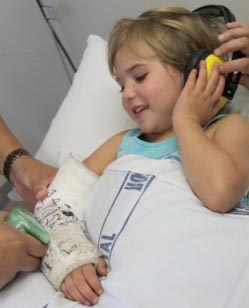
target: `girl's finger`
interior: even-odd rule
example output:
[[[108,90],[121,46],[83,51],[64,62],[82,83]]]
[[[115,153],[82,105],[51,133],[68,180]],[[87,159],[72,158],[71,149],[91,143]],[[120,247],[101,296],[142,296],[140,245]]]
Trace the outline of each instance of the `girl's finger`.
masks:
[[[72,275],[69,275],[64,282],[65,284],[64,288],[66,291],[66,295],[70,300],[77,301],[85,305],[90,305],[90,303],[87,299],[85,295],[81,294],[83,293],[79,291],[73,280],[73,279]]]
[[[69,300],[73,300],[73,299],[70,294],[68,290],[67,289],[65,282],[62,283],[60,289],[62,293],[63,291],[63,293],[67,299],[68,298]]]
[[[206,88],[207,82],[207,73],[206,64],[205,60],[201,60],[199,66],[199,70],[197,79],[196,84],[196,90],[201,91],[202,91]]]
[[[65,296],[66,297],[70,299],[67,294],[68,294],[67,288],[66,287],[65,282],[62,282],[60,288],[60,290]]]
[[[225,82],[225,77],[221,75],[220,74],[218,81],[217,79],[217,84],[213,92],[213,97],[214,101],[219,100],[220,100],[221,97],[224,90]]]
[[[99,258],[99,262],[98,262],[96,270],[97,270],[98,275],[102,276],[106,276],[107,274],[107,265],[104,259],[103,258]]]
[[[185,84],[185,88],[190,90],[193,89],[196,83],[197,75],[197,71],[196,69],[192,69],[191,72],[190,72]]]
[[[96,295],[100,296],[103,292],[103,289],[101,284],[97,276],[96,270],[94,266],[90,264],[89,266],[86,266],[83,268],[84,272],[84,276],[88,285],[90,286],[95,293],[94,294],[94,300],[97,300]],[[93,300],[93,296],[90,297],[92,298],[87,297],[89,301],[91,298],[91,302]]]
[[[206,88],[207,92],[212,93],[216,90],[217,86],[220,76],[220,67],[218,63],[214,63],[213,67],[212,68],[211,75],[208,80]]]

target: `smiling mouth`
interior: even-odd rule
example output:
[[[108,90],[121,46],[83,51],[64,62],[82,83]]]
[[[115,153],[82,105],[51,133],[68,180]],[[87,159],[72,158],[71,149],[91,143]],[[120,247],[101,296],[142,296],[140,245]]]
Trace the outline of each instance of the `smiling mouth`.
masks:
[[[143,111],[144,110],[149,108],[149,106],[147,105],[142,105],[144,106],[140,106],[133,109],[134,114],[136,114],[136,115]]]

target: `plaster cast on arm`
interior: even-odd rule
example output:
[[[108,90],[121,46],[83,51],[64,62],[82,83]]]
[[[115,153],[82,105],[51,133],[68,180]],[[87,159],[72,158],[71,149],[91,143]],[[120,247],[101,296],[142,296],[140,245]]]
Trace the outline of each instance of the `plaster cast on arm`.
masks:
[[[65,276],[78,267],[88,263],[97,264],[99,255],[98,249],[89,241],[86,235],[85,220],[85,210],[91,201],[92,191],[99,176],[90,170],[83,164],[73,159],[69,159],[58,171],[55,178],[49,187],[49,193],[46,199],[37,203],[35,210],[35,216],[50,233],[51,238],[47,252],[42,261],[42,271],[50,282],[58,289]]]

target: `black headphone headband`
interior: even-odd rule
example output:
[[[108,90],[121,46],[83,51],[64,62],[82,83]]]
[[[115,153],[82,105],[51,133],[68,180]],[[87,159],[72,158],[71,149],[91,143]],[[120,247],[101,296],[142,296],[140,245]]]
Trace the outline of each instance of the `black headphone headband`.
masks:
[[[196,9],[192,11],[193,14],[197,14],[204,18],[208,20],[209,19],[222,17],[225,23],[236,21],[234,14],[226,7],[221,5],[207,5]],[[206,56],[212,53],[211,51],[201,50],[197,50],[189,58],[185,68],[184,75],[184,82],[186,81],[190,72],[194,68],[198,69],[199,63],[201,60],[206,58]],[[241,72],[232,72],[227,75],[225,88],[224,91],[223,96],[227,97],[228,99],[232,99],[234,95],[238,85],[241,76]],[[236,59],[244,57],[243,53],[240,51],[235,51],[232,55],[232,59]]]
[[[232,22],[236,21],[235,15],[226,7],[221,5],[207,5],[198,8],[192,11],[194,13],[196,13],[201,16],[207,19],[223,17],[225,23]],[[236,59],[244,57],[244,55],[239,51],[235,51],[232,55],[232,59]]]
[[[220,5],[205,5],[207,6],[203,6],[192,11],[193,13],[197,13],[198,15],[202,15],[206,18],[214,18],[223,17],[225,22],[226,23],[236,21],[236,19],[234,15],[227,7]]]

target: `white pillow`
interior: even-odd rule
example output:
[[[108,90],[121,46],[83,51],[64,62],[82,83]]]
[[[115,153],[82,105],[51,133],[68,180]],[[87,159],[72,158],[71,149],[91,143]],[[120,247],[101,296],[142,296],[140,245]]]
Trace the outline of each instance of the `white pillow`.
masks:
[[[68,158],[71,153],[77,158],[81,160],[90,154],[101,144],[108,138],[120,131],[134,126],[134,124],[123,109],[121,103],[121,99],[120,88],[110,74],[107,63],[107,44],[105,40],[96,35],[90,35],[87,40],[87,46],[77,72],[74,77],[72,85],[60,108],[52,121],[47,133],[35,156],[42,161],[55,166],[59,166]],[[20,198],[14,190],[8,195],[11,200],[20,200]]]
[[[49,129],[36,155],[37,158],[50,164],[58,166],[58,159],[60,164],[66,154],[71,152],[83,159],[90,154],[101,144],[108,138],[117,132],[129,128],[134,125],[122,107],[121,100],[120,88],[110,74],[107,63],[107,42],[100,37],[95,35],[89,35],[87,42],[87,46],[72,85],[67,95],[53,120]]]

